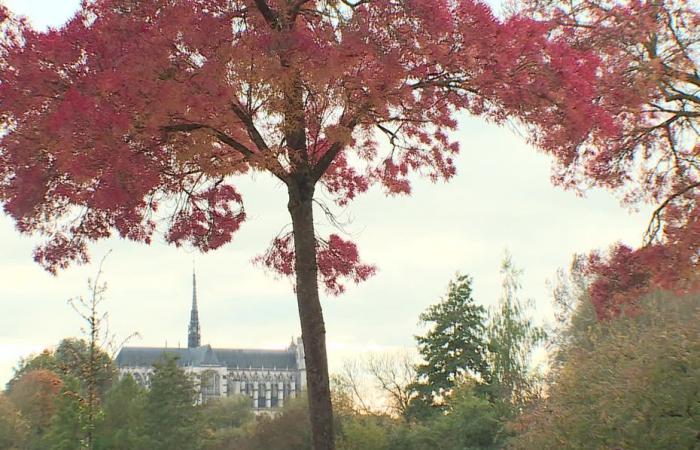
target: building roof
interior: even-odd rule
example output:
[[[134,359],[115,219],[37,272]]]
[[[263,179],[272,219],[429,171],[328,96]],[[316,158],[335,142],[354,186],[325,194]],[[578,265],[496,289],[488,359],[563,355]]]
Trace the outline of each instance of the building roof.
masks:
[[[137,347],[124,347],[119,353],[115,361],[118,367],[150,367],[168,354],[177,358],[177,362],[179,367],[193,366],[202,367],[207,366],[226,367],[230,369],[263,369],[298,369],[294,350],[226,349],[213,349],[208,345],[192,348]]]
[[[259,368],[296,369],[297,365],[295,353],[289,350],[267,350],[245,349],[213,349],[216,355],[221,364],[229,368],[240,368],[244,369],[251,368]]]

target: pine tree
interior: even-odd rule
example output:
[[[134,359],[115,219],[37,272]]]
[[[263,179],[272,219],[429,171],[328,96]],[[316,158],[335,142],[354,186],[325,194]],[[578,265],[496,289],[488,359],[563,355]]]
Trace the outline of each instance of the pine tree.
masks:
[[[131,376],[127,375],[114,385],[106,395],[103,405],[103,418],[97,426],[95,436],[95,450],[147,450],[144,431],[144,412],[146,397],[146,391],[137,384]]]
[[[154,365],[154,371],[151,378],[151,386],[146,399],[144,426],[149,450],[196,450],[200,444],[198,412],[194,403],[196,394],[193,381],[184,371],[177,366],[176,359],[172,357],[165,357],[159,362]]]
[[[78,380],[74,378],[68,378],[55,402],[55,412],[51,420],[51,425],[48,432],[44,438],[42,444],[42,448],[49,448],[53,450],[82,450],[88,445],[87,440],[87,409],[82,397],[79,392],[80,388]]]
[[[425,362],[417,367],[417,382],[415,386],[419,394],[418,401],[429,405],[440,406],[442,397],[448,395],[458,381],[465,377],[474,377],[488,383],[489,370],[486,355],[487,344],[485,338],[486,311],[484,307],[475,304],[472,297],[471,278],[467,275],[458,275],[449,283],[447,296],[440,302],[429,307],[420,317],[422,323],[431,325],[429,331],[423,336],[417,336],[418,349]]]

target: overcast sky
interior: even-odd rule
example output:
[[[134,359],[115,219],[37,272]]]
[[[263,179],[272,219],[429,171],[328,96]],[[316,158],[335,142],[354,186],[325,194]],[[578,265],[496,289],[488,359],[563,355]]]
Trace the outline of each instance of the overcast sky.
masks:
[[[516,265],[524,269],[523,296],[535,300],[537,320],[548,320],[551,315],[551,299],[546,284],[559,267],[567,267],[574,254],[605,248],[617,241],[638,245],[650,211],[631,212],[621,207],[614,195],[596,190],[583,198],[550,185],[550,160],[529,147],[514,131],[463,116],[459,134],[463,150],[458,160],[458,174],[450,183],[433,184],[423,179],[415,183],[412,197],[387,198],[376,188],[343,210],[343,218],[351,222],[345,229],[358,244],[363,260],[378,265],[377,275],[338,298],[323,296],[332,369],[345,358],[368,351],[414,346],[413,335],[419,332],[418,314],[444,294],[447,283],[457,271],[473,275],[475,299],[486,306],[495,304],[500,294],[499,265],[506,247],[512,254]],[[289,281],[275,278],[250,262],[290,220],[287,215],[285,188],[269,177],[241,178],[237,186],[242,191],[249,219],[230,245],[205,255],[164,245],[162,237],[149,247],[113,239],[95,244],[89,249],[95,262],[112,249],[104,267],[104,280],[108,282],[107,302],[112,332],[122,338],[136,331],[142,336],[131,344],[155,346],[186,346],[191,294],[192,260],[196,263],[202,341],[217,347],[282,348],[300,332],[294,296]],[[87,294],[87,279],[96,273],[96,265],[73,267],[52,277],[31,260],[36,240],[18,234],[12,221],[0,212],[0,384],[8,380],[19,357],[54,345],[62,338],[80,334],[81,321],[65,302],[69,298]],[[27,15],[35,27],[60,26],[77,7],[79,0],[0,0],[16,13]],[[317,218],[322,231],[331,231],[321,216]]]

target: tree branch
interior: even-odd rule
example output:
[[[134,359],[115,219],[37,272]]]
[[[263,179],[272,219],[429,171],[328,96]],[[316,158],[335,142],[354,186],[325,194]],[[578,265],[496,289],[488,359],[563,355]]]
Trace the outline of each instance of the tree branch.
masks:
[[[187,123],[185,124],[177,124],[160,127],[167,132],[190,132],[198,130],[207,130],[213,133],[221,142],[226,144],[236,150],[250,162],[255,156],[255,153],[251,151],[248,147],[237,141],[221,131],[213,127],[204,124],[194,123]]]
[[[265,20],[270,26],[272,28],[277,30],[281,29],[281,25],[279,15],[269,7],[265,0],[254,0],[255,5],[263,16]]]
[[[700,182],[696,182],[673,194],[664,200],[653,213],[645,235],[645,245],[650,245],[654,238],[658,233],[661,227],[661,215],[663,211],[673,200],[696,188],[700,187]]]
[[[331,146],[327,152],[321,157],[312,170],[312,180],[315,182],[319,180],[323,175],[339,152],[344,148],[344,144],[336,140]],[[360,121],[357,116],[352,119],[344,126],[349,128],[351,132]]]

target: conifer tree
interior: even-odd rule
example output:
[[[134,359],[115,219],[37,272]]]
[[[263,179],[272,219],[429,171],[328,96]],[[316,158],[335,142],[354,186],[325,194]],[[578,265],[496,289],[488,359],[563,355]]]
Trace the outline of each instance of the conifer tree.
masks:
[[[144,412],[146,396],[145,390],[135,382],[131,376],[127,375],[117,382],[113,386],[107,393],[103,405],[103,417],[96,428],[95,439],[95,450],[146,450],[146,446],[144,430]]]
[[[149,450],[196,450],[200,444],[198,413],[195,403],[196,392],[193,381],[183,370],[178,367],[175,358],[166,356],[154,365],[154,371],[151,378],[151,385],[146,400],[144,425]]]
[[[79,392],[81,386],[76,378],[68,378],[55,401],[55,411],[51,419],[51,425],[48,432],[42,442],[42,448],[49,448],[53,450],[83,450],[88,446],[87,438],[89,431],[87,424],[88,415],[87,406]]]
[[[430,325],[429,329],[425,335],[416,337],[419,351],[425,362],[417,366],[417,379],[416,388],[419,393],[419,401],[436,406],[441,402],[440,397],[447,395],[462,377],[476,377],[488,383],[489,372],[486,354],[487,346],[485,334],[486,311],[484,307],[475,304],[472,296],[471,279],[468,275],[458,275],[449,284],[447,296],[438,303],[429,307],[420,317],[422,323]]]

